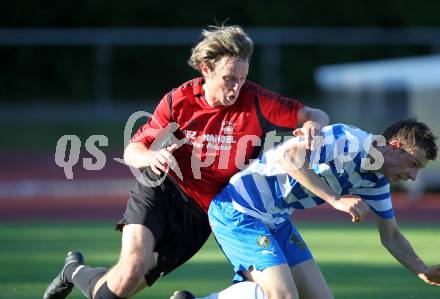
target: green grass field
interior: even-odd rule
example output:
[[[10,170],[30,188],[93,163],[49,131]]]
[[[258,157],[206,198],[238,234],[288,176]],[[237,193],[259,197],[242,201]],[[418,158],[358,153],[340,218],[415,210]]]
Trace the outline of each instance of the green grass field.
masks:
[[[303,223],[297,226],[312,250],[336,298],[377,299],[401,299],[405,298],[436,299],[440,298],[440,287],[434,287],[424,283],[394,260],[380,244],[375,228],[372,223],[358,225],[326,223],[307,224]],[[19,224],[8,222],[0,224],[0,299],[31,299],[40,298],[47,284],[59,270],[66,252],[72,249],[80,249],[84,253],[88,263],[99,266],[112,264],[118,256],[120,240],[119,233],[112,231],[112,223],[47,223],[37,222]],[[150,289],[139,294],[136,298],[168,298],[173,290],[186,288],[201,296],[228,286],[233,274],[231,268],[211,238],[203,249],[191,261],[160,281]],[[429,264],[440,263],[440,225],[436,224],[402,224],[401,228],[420,256]],[[75,290],[69,298],[85,298],[79,291]]]

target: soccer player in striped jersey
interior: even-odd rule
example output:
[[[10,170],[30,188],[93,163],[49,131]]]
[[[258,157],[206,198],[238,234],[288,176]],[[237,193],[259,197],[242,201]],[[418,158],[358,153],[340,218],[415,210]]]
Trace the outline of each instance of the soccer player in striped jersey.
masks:
[[[429,268],[415,252],[397,226],[392,206],[389,183],[404,180],[415,180],[419,170],[425,167],[429,161],[436,158],[437,148],[433,134],[425,124],[414,120],[403,120],[393,124],[384,131],[383,136],[375,136],[352,126],[337,124],[324,127],[320,144],[312,146],[312,151],[307,151],[301,129],[294,130],[295,137],[264,153],[244,170],[234,175],[227,186],[212,202],[209,209],[210,224],[220,247],[232,264],[236,274],[233,282],[250,281],[258,283],[269,298],[334,298],[305,243],[291,221],[291,215],[294,210],[311,208],[327,202],[335,208],[351,215],[353,222],[361,221],[371,209],[376,214],[378,229],[382,243],[400,263],[429,284],[440,285],[440,267],[436,266]],[[256,298],[249,292],[249,298]]]

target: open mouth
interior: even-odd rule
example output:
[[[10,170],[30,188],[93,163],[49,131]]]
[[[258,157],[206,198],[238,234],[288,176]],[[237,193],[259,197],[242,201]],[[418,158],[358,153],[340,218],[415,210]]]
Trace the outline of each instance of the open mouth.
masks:
[[[226,96],[226,100],[227,102],[231,102],[235,101],[236,97],[233,95],[231,96]]]

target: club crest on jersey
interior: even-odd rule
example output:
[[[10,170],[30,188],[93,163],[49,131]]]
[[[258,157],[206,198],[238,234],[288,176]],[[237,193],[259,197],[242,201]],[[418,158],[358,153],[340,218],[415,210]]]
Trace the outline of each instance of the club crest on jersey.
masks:
[[[270,239],[266,236],[259,236],[256,241],[258,246],[262,248],[268,248],[268,247],[270,244]]]

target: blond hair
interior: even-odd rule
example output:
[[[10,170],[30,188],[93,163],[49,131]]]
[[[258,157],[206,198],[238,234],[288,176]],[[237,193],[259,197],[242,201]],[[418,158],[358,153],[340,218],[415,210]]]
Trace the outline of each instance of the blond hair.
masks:
[[[241,27],[233,25],[235,26],[210,26],[210,30],[203,30],[202,35],[203,39],[193,48],[188,63],[191,67],[200,72],[200,64],[205,62],[210,69],[214,69],[216,63],[224,57],[237,58],[241,60],[250,62],[253,51],[253,43],[249,36],[245,33]]]

